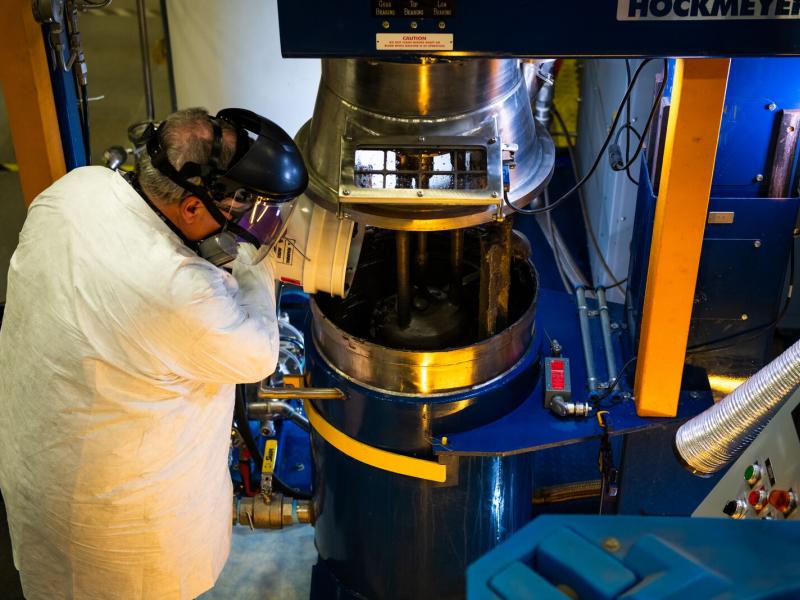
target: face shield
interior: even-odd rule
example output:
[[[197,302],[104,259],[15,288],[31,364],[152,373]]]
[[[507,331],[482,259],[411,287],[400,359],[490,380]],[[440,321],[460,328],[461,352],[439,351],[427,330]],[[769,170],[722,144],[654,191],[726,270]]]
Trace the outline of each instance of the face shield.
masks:
[[[264,259],[282,234],[294,203],[288,202],[304,192],[308,183],[308,174],[299,150],[289,135],[277,125],[253,112],[242,109],[224,109],[214,118],[209,117],[214,136],[211,153],[208,164],[187,163],[178,172],[169,162],[157,129],[146,145],[153,165],[163,174],[201,200],[211,215],[221,226],[221,230],[198,244],[201,256],[220,267],[238,256],[242,260],[246,255],[248,263],[255,264]],[[223,121],[236,130],[236,148],[234,156],[226,170],[219,168],[218,161],[222,145]],[[253,244],[256,252],[238,253],[238,244]],[[199,176],[203,185],[198,185],[188,180]]]
[[[220,266],[230,261],[232,257],[237,257],[243,263],[253,265],[262,261],[269,253],[284,233],[288,220],[295,205],[293,201],[281,202],[274,202],[262,199],[246,204],[233,202],[221,202],[216,204],[228,221],[219,232],[202,241],[200,245],[200,254],[209,261]],[[250,244],[255,247],[254,251],[246,252],[238,252],[238,244]]]

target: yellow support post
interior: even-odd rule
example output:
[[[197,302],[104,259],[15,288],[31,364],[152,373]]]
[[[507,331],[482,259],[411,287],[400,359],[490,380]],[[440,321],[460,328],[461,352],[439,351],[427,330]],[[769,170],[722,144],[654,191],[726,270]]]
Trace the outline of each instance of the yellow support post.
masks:
[[[0,74],[22,187],[24,200],[27,206],[43,190],[67,172],[59,129],[42,28],[34,21],[30,0],[5,0],[0,16]]]
[[[681,381],[711,186],[730,63],[730,59],[677,59],[673,86],[672,101],[667,129],[647,278],[636,374],[635,394],[637,413],[642,416],[673,416],[677,414]]]

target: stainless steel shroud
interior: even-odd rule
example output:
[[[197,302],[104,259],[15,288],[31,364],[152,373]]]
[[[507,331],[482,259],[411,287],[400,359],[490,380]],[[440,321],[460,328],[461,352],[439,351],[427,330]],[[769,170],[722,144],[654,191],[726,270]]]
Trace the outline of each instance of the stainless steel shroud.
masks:
[[[496,146],[517,145],[514,168],[510,172],[509,200],[516,206],[522,206],[538,195],[552,175],[555,154],[552,140],[546,131],[535,123],[520,61],[516,59],[420,59],[412,62],[356,59],[323,59],[321,81],[313,118],[298,133],[297,142],[304,153],[310,175],[309,197],[326,208],[341,212],[357,221],[386,229],[428,231],[469,227],[487,222],[509,207],[503,207],[502,192],[494,196],[494,205],[426,205],[427,192],[417,189],[414,202],[353,204],[341,189],[343,166],[353,162],[352,144],[362,141],[378,143],[382,140],[411,140],[419,146],[436,145],[435,140],[483,139],[496,157]],[[496,163],[488,175],[495,183],[503,166]]]

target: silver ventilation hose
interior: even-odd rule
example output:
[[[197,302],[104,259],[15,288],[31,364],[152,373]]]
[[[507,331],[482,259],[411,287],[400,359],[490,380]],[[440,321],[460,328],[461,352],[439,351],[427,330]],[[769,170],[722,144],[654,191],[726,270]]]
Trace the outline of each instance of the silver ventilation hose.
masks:
[[[730,462],[755,438],[775,412],[788,398],[800,382],[800,340],[751,377],[717,404],[687,422],[679,428],[675,440],[676,452],[687,468],[697,475],[709,475],[718,471]]]

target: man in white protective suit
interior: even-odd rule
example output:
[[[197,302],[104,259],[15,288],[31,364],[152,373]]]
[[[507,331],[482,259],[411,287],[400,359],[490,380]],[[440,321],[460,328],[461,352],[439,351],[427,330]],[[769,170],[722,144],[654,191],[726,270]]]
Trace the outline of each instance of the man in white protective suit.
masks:
[[[265,253],[281,230],[280,205],[305,190],[308,176],[296,145],[277,125],[244,109],[226,109],[213,118],[200,108],[177,112],[147,132],[134,176],[126,176],[99,166],[75,169],[46,190],[33,201],[9,270],[7,304],[0,334],[0,487],[6,503],[15,561],[27,599],[193,598],[212,587],[227,558],[230,546],[232,490],[227,464],[236,383],[261,381],[275,369],[279,345],[273,276]]]

